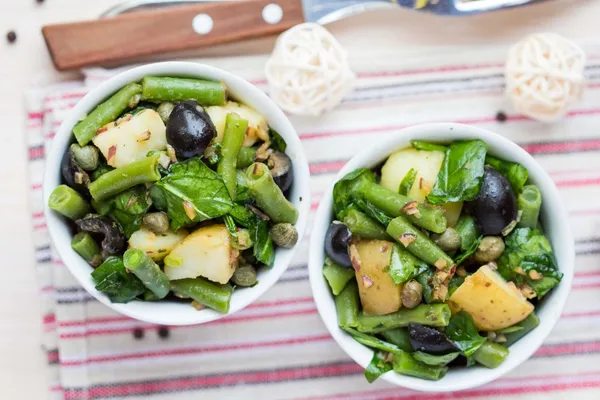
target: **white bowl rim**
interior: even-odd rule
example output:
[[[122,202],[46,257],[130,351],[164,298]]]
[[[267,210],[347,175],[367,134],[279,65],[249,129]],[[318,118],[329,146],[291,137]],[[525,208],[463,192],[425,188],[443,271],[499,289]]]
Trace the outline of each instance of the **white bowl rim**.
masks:
[[[206,323],[232,314],[246,307],[271,288],[279,279],[291,262],[301,242],[291,249],[277,249],[275,263],[271,269],[259,272],[259,283],[254,287],[233,293],[229,314],[222,314],[210,309],[198,311],[188,304],[168,302],[150,302],[133,301],[126,304],[113,303],[102,293],[96,290],[90,275],[91,267],[78,255],[70,247],[71,234],[66,234],[65,221],[47,206],[49,197],[53,189],[60,184],[60,163],[65,148],[72,138],[72,128],[79,119],[115,92],[131,82],[139,82],[142,77],[150,75],[192,77],[226,81],[229,92],[246,104],[256,109],[264,115],[269,123],[286,141],[288,148],[286,152],[293,159],[294,177],[291,202],[299,209],[299,217],[296,226],[300,238],[303,237],[310,211],[310,175],[307,160],[300,140],[292,124],[278,106],[262,91],[244,79],[227,71],[211,66],[194,62],[178,61],[154,63],[138,66],[117,74],[90,90],[69,113],[59,128],[53,141],[46,161],[43,188],[44,211],[49,232],[56,250],[66,266],[82,286],[100,302],[129,317],[146,322],[165,325],[190,325]]]
[[[540,325],[510,348],[509,356],[499,367],[492,369],[477,367],[451,370],[440,381],[427,381],[397,374],[393,371],[387,372],[379,378],[399,386],[424,392],[448,392],[469,389],[488,383],[509,372],[531,357],[550,333],[560,316],[571,288],[574,268],[574,243],[566,211],[554,182],[530,154],[513,142],[494,132],[474,126],[454,123],[431,123],[408,127],[387,138],[378,140],[376,144],[367,150],[354,156],[339,172],[323,196],[312,224],[309,260],[309,277],[312,291],[318,311],[325,325],[335,340],[350,357],[364,368],[369,364],[373,351],[357,342],[338,327],[333,299],[329,288],[322,275],[322,267],[324,258],[323,243],[326,229],[332,219],[332,193],[333,185],[346,174],[357,168],[374,166],[388,157],[392,152],[408,146],[409,141],[415,139],[444,141],[479,138],[485,141],[490,148],[500,148],[504,150],[501,158],[522,163],[529,170],[530,178],[540,187],[543,197],[542,215],[551,213],[553,217],[552,226],[557,226],[558,233],[546,232],[557,256],[558,265],[564,275],[562,281],[545,299],[540,309],[536,308],[536,312],[540,318]]]

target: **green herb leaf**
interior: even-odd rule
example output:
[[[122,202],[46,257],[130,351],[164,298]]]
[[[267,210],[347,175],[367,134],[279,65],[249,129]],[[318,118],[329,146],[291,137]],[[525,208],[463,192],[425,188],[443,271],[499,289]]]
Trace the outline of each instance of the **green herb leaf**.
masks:
[[[446,336],[451,340],[453,340],[459,349],[469,358],[487,339],[481,336],[480,336],[473,322],[471,315],[463,311],[461,311],[454,315],[451,319],[445,331]]]
[[[348,333],[358,342],[368,347],[392,353],[400,353],[403,351],[395,345],[384,341],[374,336],[364,333],[358,331],[354,329],[346,327],[347,328],[342,328]]]
[[[444,366],[448,364],[457,358],[461,353],[459,352],[455,352],[444,355],[434,355],[430,354],[420,351],[415,351],[412,355],[414,359],[428,365],[437,366]]]
[[[428,142],[416,140],[411,140],[411,146],[418,150],[431,151],[438,151],[445,152],[447,148],[446,146]]]
[[[519,194],[528,179],[528,170],[520,164],[518,163],[503,160],[487,155],[485,163],[491,166],[507,178],[516,194]]]
[[[184,226],[222,216],[228,213],[233,205],[226,186],[221,177],[209,168],[198,158],[192,158],[185,161],[174,164],[170,167],[168,176],[162,178],[153,186],[161,190],[160,207],[166,205],[167,212],[171,221],[171,227],[175,231]]]
[[[459,276],[455,274],[456,275],[453,275],[449,282],[448,287],[448,297],[451,297],[454,292],[458,289],[458,287],[464,283],[465,278]]]
[[[142,219],[152,204],[148,191],[144,185],[139,185],[117,195],[112,199],[113,205],[112,210],[109,214],[121,225],[126,236],[129,238],[135,231],[139,230],[142,223]]]
[[[411,168],[407,173],[401,182],[399,186],[398,192],[402,195],[407,196],[411,189],[414,184],[417,174],[417,170],[413,168]]]
[[[92,181],[96,180],[101,176],[108,172],[112,171],[114,168],[106,164],[100,164],[96,169],[89,174]]]
[[[253,243],[253,255],[258,261],[268,266],[272,266],[274,259],[274,245],[269,235],[268,223],[259,219],[258,217],[244,206],[234,202],[229,214],[237,224],[246,228],[250,231],[250,238]]]
[[[365,168],[357,169],[345,176],[335,184],[333,191],[333,201],[334,211],[338,220],[343,220],[346,210],[355,203],[360,185],[364,180],[374,182],[376,181],[375,175],[369,170]]]
[[[90,274],[96,284],[95,288],[100,291],[105,293],[113,303],[126,303],[134,299],[144,293],[146,289],[142,282],[133,274],[127,272],[120,257],[110,256],[98,267]]]
[[[428,268],[420,274],[416,276],[416,280],[422,285],[423,291],[423,300],[428,304],[433,302],[433,288],[431,284],[434,272],[431,268]]]
[[[355,200],[354,204],[357,207],[369,217],[376,220],[380,223],[385,227],[387,227],[393,218],[389,216],[383,211],[371,203],[360,198]]]
[[[470,247],[466,250],[459,254],[455,259],[455,265],[459,265],[469,258],[472,255],[476,252],[483,237],[484,236],[481,236],[472,242]]]
[[[333,294],[337,296],[344,288],[349,281],[355,277],[355,273],[354,269],[350,268],[345,268],[338,265],[332,261],[327,257],[324,264],[323,270],[323,274],[329,285]]]
[[[278,132],[271,128],[269,130],[269,135],[271,139],[271,148],[278,151],[283,152],[285,152],[287,148],[287,145],[285,141],[278,133]]]
[[[365,377],[369,383],[373,382],[377,379],[383,374],[391,370],[393,365],[392,363],[385,361],[385,354],[380,352],[374,352],[373,358],[365,370]]]
[[[485,158],[487,150],[486,144],[481,140],[474,140],[472,141],[459,141],[452,144],[446,149],[444,161],[441,169],[438,174],[434,187],[427,197],[427,201],[432,204],[438,204],[452,202],[469,201],[474,199],[479,192],[484,170]]]
[[[471,248],[473,244],[477,239],[480,235],[479,230],[476,225],[475,220],[472,216],[464,214],[460,216],[455,228],[461,238],[461,250],[465,251]]]
[[[411,279],[420,274],[429,268],[427,264],[418,259],[410,253],[404,248],[396,244],[395,243],[392,249],[390,263],[388,272],[394,283],[399,284],[403,283]]]

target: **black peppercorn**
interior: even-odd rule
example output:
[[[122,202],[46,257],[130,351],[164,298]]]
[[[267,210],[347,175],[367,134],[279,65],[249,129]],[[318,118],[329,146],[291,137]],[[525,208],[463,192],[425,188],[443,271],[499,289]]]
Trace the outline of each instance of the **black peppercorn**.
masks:
[[[6,36],[8,42],[10,43],[14,43],[16,41],[17,37],[16,32],[14,31],[9,31]]]
[[[162,339],[166,339],[169,337],[170,331],[169,333],[169,328],[165,326],[162,326],[158,328],[158,336]]]
[[[135,329],[134,327],[133,334],[134,338],[138,340],[143,338],[144,334],[144,330],[140,327],[136,327]]]
[[[504,122],[507,120],[507,116],[504,112],[500,111],[499,111],[496,116],[496,120],[499,122],[503,123]]]

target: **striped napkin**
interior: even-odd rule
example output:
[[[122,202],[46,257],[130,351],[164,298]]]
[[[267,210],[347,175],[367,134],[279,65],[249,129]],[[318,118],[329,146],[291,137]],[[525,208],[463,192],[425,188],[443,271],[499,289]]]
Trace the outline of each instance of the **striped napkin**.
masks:
[[[421,400],[491,398],[600,399],[600,204],[600,41],[580,42],[590,58],[586,69],[587,85],[585,95],[564,120],[548,126],[512,113],[503,96],[503,64],[506,48],[462,49],[404,57],[350,54],[358,78],[356,90],[334,112],[320,118],[292,118],[306,151],[312,175],[313,213],[334,175],[348,159],[381,138],[396,134],[403,127],[425,122],[452,121],[487,127],[519,143],[539,161],[557,183],[569,211],[577,244],[576,279],[563,316],[549,338],[532,359],[508,375],[481,388],[446,394],[420,394],[379,381],[369,385],[365,380],[362,369],[349,358],[330,337],[316,311],[307,278],[308,240],[304,240],[292,265],[272,289],[244,311],[198,327],[160,327],[121,316],[95,300],[80,287],[52,249],[42,211],[41,189],[45,152],[70,108],[92,87],[116,72],[112,70],[85,70],[85,80],[30,90],[27,96],[27,126],[29,153],[31,207],[40,298],[43,311],[44,347],[48,357],[52,399],[96,399],[100,398],[165,399],[417,399]],[[211,59],[204,62],[233,71],[266,90],[263,69],[266,57]],[[497,119],[498,111],[506,114],[503,123]]]

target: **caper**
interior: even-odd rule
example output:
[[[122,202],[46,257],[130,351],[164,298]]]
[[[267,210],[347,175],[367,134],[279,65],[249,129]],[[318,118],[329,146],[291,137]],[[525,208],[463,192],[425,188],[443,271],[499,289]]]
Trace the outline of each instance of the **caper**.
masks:
[[[173,103],[169,102],[162,102],[157,108],[156,110],[159,115],[165,124],[166,123],[167,123],[171,113],[173,110],[175,106]]]
[[[163,212],[152,212],[154,213],[149,213],[144,216],[142,221],[144,225],[148,227],[152,232],[160,234],[167,232],[169,228],[169,220],[167,214]]]
[[[500,257],[504,250],[505,246],[503,239],[501,237],[493,236],[485,236],[481,241],[477,250],[474,255],[475,260],[480,263],[487,263],[495,260]]]
[[[435,234],[431,236],[433,240],[443,251],[447,252],[454,251],[460,248],[462,240],[459,234],[454,228],[449,227],[441,234]]]
[[[76,163],[83,169],[87,171],[91,171],[95,170],[98,166],[99,160],[99,154],[98,150],[95,146],[87,145],[82,147],[75,143],[70,146],[70,148]]]
[[[231,279],[236,285],[244,287],[249,287],[254,285],[257,281],[256,271],[252,265],[247,264],[240,266],[235,270]]]
[[[291,248],[297,243],[298,239],[298,233],[294,226],[288,223],[278,223],[273,226],[270,231],[271,238],[276,245],[280,247],[287,248]]]
[[[409,308],[413,308],[420,304],[422,299],[423,288],[421,284],[414,280],[409,280],[404,286],[401,293],[402,299],[402,303],[405,307]]]

